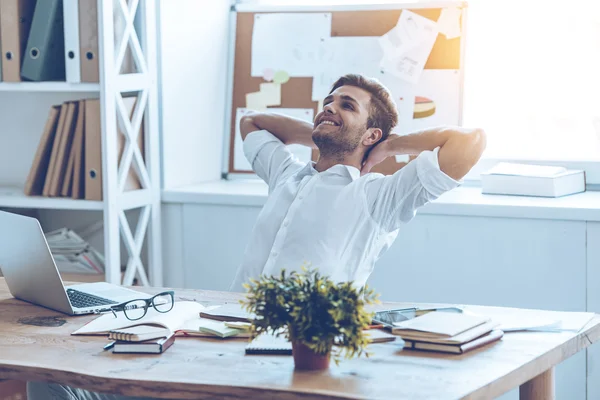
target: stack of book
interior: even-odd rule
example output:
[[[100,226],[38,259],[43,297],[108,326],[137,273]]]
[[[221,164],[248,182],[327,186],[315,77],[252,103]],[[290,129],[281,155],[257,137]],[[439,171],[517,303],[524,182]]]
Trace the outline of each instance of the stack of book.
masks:
[[[498,329],[499,323],[493,321],[487,317],[461,313],[431,312],[424,315],[411,319],[393,324],[392,333],[401,336],[405,343],[404,349],[424,350],[450,353],[461,354],[499,340],[503,337],[503,331]]]
[[[73,83],[84,82],[99,83],[99,40],[97,0],[1,0],[0,5],[0,46],[2,53],[0,60],[0,80],[8,82],[33,81],[65,81]],[[125,19],[120,9],[118,2],[114,2],[114,44],[118,49],[125,31]],[[130,47],[126,46],[120,73],[138,72]]]
[[[141,325],[133,327],[119,330],[113,330],[109,332],[109,339],[111,342],[105,347],[106,351],[112,348],[113,353],[141,353],[160,354],[167,350],[175,341],[175,334],[168,329],[160,327],[145,325]]]
[[[53,106],[50,110],[24,189],[25,195],[40,195],[50,197],[69,197],[75,199],[102,200],[102,137],[99,99],[86,99],[77,101],[72,101]],[[124,190],[137,190],[142,186],[132,166],[130,167]],[[119,161],[122,155],[125,143],[124,127],[119,119],[117,128],[118,132],[117,149]],[[130,119],[135,108],[137,97],[124,97],[123,102]],[[141,126],[137,144],[143,150],[143,134]]]
[[[63,273],[104,274],[105,262],[103,255],[91,246],[88,242],[83,239],[72,230],[64,228],[45,233],[50,250],[60,272]]]

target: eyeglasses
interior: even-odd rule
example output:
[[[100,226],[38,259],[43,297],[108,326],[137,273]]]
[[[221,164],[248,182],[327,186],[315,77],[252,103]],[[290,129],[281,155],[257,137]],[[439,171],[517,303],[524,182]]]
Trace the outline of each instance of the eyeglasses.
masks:
[[[122,311],[127,319],[132,320],[139,320],[145,316],[149,307],[153,307],[157,311],[161,313],[165,313],[173,309],[174,303],[174,291],[165,291],[154,296],[148,299],[138,299],[132,300],[116,305],[110,307],[110,309],[102,310],[100,311],[112,311],[113,315],[117,317],[116,311]]]

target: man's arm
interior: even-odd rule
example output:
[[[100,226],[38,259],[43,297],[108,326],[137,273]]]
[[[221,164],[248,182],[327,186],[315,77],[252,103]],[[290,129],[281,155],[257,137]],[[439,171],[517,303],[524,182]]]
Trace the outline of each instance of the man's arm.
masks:
[[[470,129],[459,127],[440,127],[423,130],[406,136],[391,135],[372,150],[363,167],[363,174],[370,171],[370,169],[388,157],[401,154],[417,155],[423,151],[430,150],[440,147],[438,158],[440,169],[447,175],[456,180],[462,179],[478,161],[486,146],[486,135],[482,129]]]
[[[313,148],[317,148],[312,139],[313,124],[305,121],[274,113],[265,113],[261,112],[248,114],[243,117],[240,122],[240,130],[243,141],[249,133],[259,130],[267,130],[275,136],[285,144],[300,144]]]

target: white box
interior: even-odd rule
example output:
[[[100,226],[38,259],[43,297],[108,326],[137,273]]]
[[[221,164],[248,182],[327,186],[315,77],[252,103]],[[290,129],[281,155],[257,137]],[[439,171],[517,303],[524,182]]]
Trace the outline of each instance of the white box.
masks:
[[[481,173],[482,193],[487,194],[517,195],[528,196],[551,197],[558,197],[585,191],[585,174],[583,170],[567,170],[553,176],[535,176],[486,173]]]

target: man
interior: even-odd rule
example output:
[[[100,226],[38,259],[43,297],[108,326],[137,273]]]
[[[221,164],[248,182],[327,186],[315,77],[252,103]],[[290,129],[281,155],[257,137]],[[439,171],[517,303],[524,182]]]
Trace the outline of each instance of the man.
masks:
[[[377,260],[395,239],[402,224],[412,219],[418,208],[456,186],[479,159],[485,147],[486,139],[483,130],[454,127],[431,128],[406,136],[389,134],[399,118],[389,91],[376,80],[351,74],[342,77],[334,84],[313,124],[275,114],[259,113],[246,116],[241,120],[240,127],[245,153],[254,170],[269,186],[269,197],[258,218],[243,260],[230,290],[242,291],[242,284],[262,274],[278,274],[283,267],[288,271],[299,270],[305,262],[336,281],[352,281],[359,287],[365,284]],[[391,176],[368,172],[386,158],[400,153],[419,156]],[[301,164],[285,146],[295,143],[319,149],[320,155],[317,163]]]
[[[242,264],[232,285],[232,290],[242,290],[242,283],[263,273],[276,275],[281,268],[298,271],[305,261],[338,281],[352,281],[363,287],[382,252],[392,244],[402,223],[409,222],[418,208],[458,185],[458,181],[467,173],[480,157],[485,147],[485,136],[482,130],[453,127],[434,128],[406,136],[389,135],[399,117],[387,89],[376,81],[357,75],[345,75],[334,84],[313,124],[275,114],[257,113],[242,118],[240,129],[244,143],[244,150],[254,170],[269,186],[269,198],[259,216]],[[56,384],[28,383],[28,394],[32,400],[49,398],[66,399],[126,400],[135,398],[100,394]],[[398,154],[419,155],[416,159],[391,176],[369,173],[370,169],[388,157]],[[317,163],[301,164],[284,145],[296,143],[318,148],[321,154]]]

